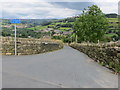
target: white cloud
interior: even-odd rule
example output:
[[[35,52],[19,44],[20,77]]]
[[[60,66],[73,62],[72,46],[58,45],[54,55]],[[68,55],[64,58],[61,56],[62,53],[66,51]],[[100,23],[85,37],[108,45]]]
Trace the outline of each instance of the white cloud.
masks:
[[[119,2],[119,0],[1,0],[0,2]]]
[[[0,2],[44,2],[42,1],[47,2],[118,2],[120,0],[1,0]]]
[[[118,2],[116,1],[113,2],[114,1],[110,0],[111,2],[95,2],[93,3],[97,4],[104,13],[118,13]]]
[[[72,1],[77,2],[93,2],[99,6],[104,13],[118,13],[118,1],[120,0],[58,0],[60,1],[56,0],[2,0],[0,1],[1,3],[3,13],[3,17],[8,18],[24,18],[26,19],[37,18],[35,19],[40,18],[63,18],[73,16],[77,14],[79,14],[82,12],[74,9],[66,8],[65,8],[58,6],[54,5],[48,2],[74,2]],[[1,19],[1,15],[0,17]]]
[[[39,2],[35,3],[29,2],[30,3],[26,2],[21,2],[17,3],[19,2],[16,2],[12,3],[2,3],[3,11],[3,17],[6,18],[26,18],[24,19],[39,18],[37,19],[42,18],[63,18],[71,16],[76,14],[77,13],[79,12],[76,10],[71,9],[67,8],[62,8],[51,4],[47,2],[41,2],[37,3]]]
[[[0,2],[37,2],[42,1],[44,0],[1,0]]]

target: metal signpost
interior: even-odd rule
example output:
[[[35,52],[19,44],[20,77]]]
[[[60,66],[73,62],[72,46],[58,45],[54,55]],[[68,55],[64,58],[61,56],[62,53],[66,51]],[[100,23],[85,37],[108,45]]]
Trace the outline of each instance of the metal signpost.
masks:
[[[14,26],[15,32],[15,40],[14,38],[15,46],[15,55],[17,55],[17,49],[16,36],[16,24],[20,24],[18,23],[20,23],[20,19],[12,19],[10,22],[13,24],[15,24]]]

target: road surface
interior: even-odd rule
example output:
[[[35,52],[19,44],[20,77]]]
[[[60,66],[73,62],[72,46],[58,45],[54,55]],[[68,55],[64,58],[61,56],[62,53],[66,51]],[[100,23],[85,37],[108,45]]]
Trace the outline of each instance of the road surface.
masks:
[[[92,60],[84,54],[68,46],[65,46],[64,49],[57,51],[41,54],[36,55],[20,56],[3,56],[3,62],[2,60],[3,66],[3,81],[2,87],[5,88],[118,88],[118,76],[111,73],[111,71],[104,67],[103,67]]]

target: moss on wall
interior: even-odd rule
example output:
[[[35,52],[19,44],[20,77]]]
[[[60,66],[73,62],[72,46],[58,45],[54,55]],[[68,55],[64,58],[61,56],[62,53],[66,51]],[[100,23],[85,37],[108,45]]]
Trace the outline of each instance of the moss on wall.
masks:
[[[45,40],[45,39],[43,40],[39,39],[35,39],[21,38],[17,38],[17,55],[27,55],[36,54],[52,51],[57,50],[63,48],[63,43],[61,41],[51,40]],[[10,37],[2,37],[2,43],[1,43],[2,45],[1,50],[3,55],[14,55],[14,49],[15,51],[14,46],[14,38]]]
[[[102,65],[116,72],[120,73],[120,42],[115,42],[117,43],[110,43],[102,44],[104,43],[100,44],[86,44],[88,43],[84,44],[86,43],[82,44],[84,43],[79,44],[75,44],[75,43],[69,45],[72,47],[86,54],[91,58]]]

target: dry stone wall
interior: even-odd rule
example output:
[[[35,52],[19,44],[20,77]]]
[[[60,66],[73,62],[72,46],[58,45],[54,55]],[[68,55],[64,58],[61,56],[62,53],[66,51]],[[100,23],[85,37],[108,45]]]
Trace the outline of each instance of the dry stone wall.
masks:
[[[48,52],[56,50],[63,48],[63,43],[60,41],[52,40],[44,39],[40,40],[42,39],[35,39],[21,38],[17,38],[17,55],[26,55],[37,54],[41,53]],[[14,47],[15,47],[14,44],[14,38],[10,37],[2,37],[1,46],[2,44],[1,49],[3,55],[14,55],[15,50]]]
[[[98,44],[90,44],[86,43],[76,44],[74,43],[69,45],[72,47],[86,54],[91,58],[102,65],[118,73],[120,73],[120,42],[117,42],[115,43]]]

